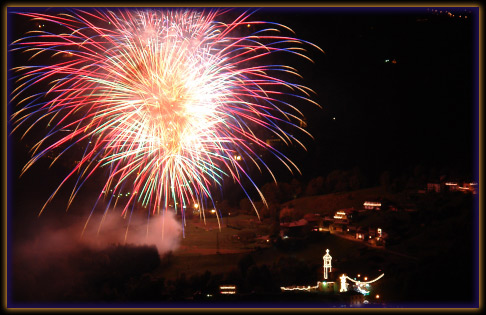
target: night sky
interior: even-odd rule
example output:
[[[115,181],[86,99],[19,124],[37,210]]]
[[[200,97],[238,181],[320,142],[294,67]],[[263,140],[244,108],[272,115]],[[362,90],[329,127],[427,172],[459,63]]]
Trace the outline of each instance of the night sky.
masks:
[[[300,106],[306,117],[309,131],[315,139],[304,136],[299,137],[307,147],[307,152],[297,147],[282,150],[296,163],[303,173],[298,178],[304,181],[327,174],[336,169],[348,170],[358,166],[365,174],[371,184],[378,184],[380,174],[385,170],[398,171],[418,165],[450,170],[460,178],[477,180],[478,158],[478,8],[316,8],[260,8],[252,15],[252,19],[282,23],[295,31],[295,37],[312,43],[324,50],[324,54],[310,47],[307,53],[315,63],[286,56],[277,56],[275,62],[294,65],[304,77],[300,82],[317,92],[314,98],[323,108],[304,103]],[[20,180],[18,174],[28,158],[28,147],[37,136],[36,132],[21,141],[19,132],[9,137],[9,191],[13,232],[16,238],[29,238],[29,228],[39,224],[37,212],[60,182],[51,178],[61,179],[67,168],[61,164],[48,169],[48,161],[41,161]],[[8,41],[13,40],[32,27],[32,22],[8,14]],[[278,180],[290,181],[293,175],[273,164]],[[45,222],[65,215],[61,209],[45,212]],[[21,56],[9,54],[8,67],[16,66],[26,59]],[[259,186],[271,180],[266,174],[255,179]],[[96,183],[86,188],[85,197],[96,191]],[[80,205],[89,205],[93,199],[79,199]],[[437,13],[433,10],[450,11],[456,17]],[[73,212],[74,221],[86,214]],[[62,205],[62,195],[52,208]],[[240,8],[231,14],[237,15],[244,8]],[[13,82],[7,86],[11,90]]]
[[[303,19],[298,14],[284,10],[275,15],[280,22],[293,27],[299,37],[319,45],[327,54],[311,53],[316,65],[304,67],[304,78],[318,94],[318,101],[324,110],[309,113],[309,129],[315,137],[315,142],[310,146],[311,160],[308,171],[319,174],[337,168],[351,168],[356,165],[373,172],[379,172],[384,169],[399,169],[416,164],[421,164],[453,167],[468,175],[472,175],[473,154],[477,136],[477,95],[475,74],[476,52],[473,15],[467,19],[434,14],[428,8],[412,9],[321,9],[301,9]],[[451,10],[460,14],[461,9]]]

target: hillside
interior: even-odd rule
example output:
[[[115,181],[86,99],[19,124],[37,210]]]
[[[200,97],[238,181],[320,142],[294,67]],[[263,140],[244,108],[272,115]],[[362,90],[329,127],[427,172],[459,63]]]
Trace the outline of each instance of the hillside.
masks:
[[[385,199],[400,204],[406,203],[406,193],[394,193],[388,192],[381,187],[373,187],[371,188],[363,189],[350,192],[342,192],[323,195],[303,197],[282,204],[282,208],[289,207],[294,208],[295,211],[303,215],[308,212],[319,213],[322,215],[330,215],[339,209],[348,208],[352,208],[359,209],[363,207],[363,203],[368,200],[378,200]]]

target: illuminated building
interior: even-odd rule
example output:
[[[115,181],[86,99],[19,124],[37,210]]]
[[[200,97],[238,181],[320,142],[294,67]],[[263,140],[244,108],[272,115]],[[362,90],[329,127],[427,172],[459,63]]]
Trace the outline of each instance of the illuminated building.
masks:
[[[281,289],[282,292],[287,291],[298,291],[317,292],[317,291],[330,293],[334,293],[337,291],[337,287],[334,281],[327,281],[332,271],[332,257],[329,253],[329,249],[326,249],[326,253],[323,257],[323,268],[324,270],[323,275],[324,281],[318,281],[315,286],[306,285],[302,286],[292,285],[294,286],[282,286]]]
[[[232,294],[230,295],[236,294],[236,286],[234,285],[222,285],[218,288],[220,289],[220,294]]]
[[[342,275],[340,278],[341,282],[340,283],[340,292],[345,292],[347,291],[347,287],[346,276],[347,275],[343,274]]]
[[[381,202],[365,201],[363,205],[365,209],[370,210],[381,210],[381,206],[382,206]]]
[[[331,261],[332,261],[332,257],[329,253],[329,249],[326,249],[326,253],[323,257],[323,261],[324,261],[323,265],[324,273],[324,279],[327,280],[328,278],[328,272],[331,272],[332,268]]]
[[[284,286],[280,287],[282,292],[298,292],[321,293],[330,294],[334,296],[339,296],[339,299],[345,301],[351,306],[365,304],[364,296],[369,295],[371,291],[371,284],[377,281],[383,277],[384,273],[372,280],[368,280],[368,276],[363,276],[363,281],[361,280],[352,279],[344,273],[339,278],[339,289],[338,287],[338,283],[334,281],[327,281],[328,278],[332,278],[329,273],[331,270],[332,258],[329,253],[329,249],[326,249],[326,253],[323,257],[324,263],[324,281],[318,281],[316,285],[300,285]],[[352,287],[347,283],[347,279],[352,282]],[[360,278],[360,274],[358,274],[358,278]]]

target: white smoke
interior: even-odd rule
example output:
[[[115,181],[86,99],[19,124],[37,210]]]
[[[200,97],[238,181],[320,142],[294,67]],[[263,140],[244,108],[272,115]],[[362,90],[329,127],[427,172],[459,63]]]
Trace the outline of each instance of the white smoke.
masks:
[[[101,217],[96,217],[91,219],[80,240],[83,244],[94,247],[105,247],[111,244],[155,245],[161,255],[168,252],[173,251],[178,248],[181,239],[182,231],[181,223],[177,221],[176,214],[172,211],[167,211],[157,215],[148,217],[143,215],[137,214],[122,216],[116,210]]]

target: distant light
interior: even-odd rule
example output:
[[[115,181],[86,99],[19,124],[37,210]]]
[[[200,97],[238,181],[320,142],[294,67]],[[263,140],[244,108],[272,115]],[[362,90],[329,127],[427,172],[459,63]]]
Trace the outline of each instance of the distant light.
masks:
[[[336,120],[336,117],[333,117],[333,120]]]
[[[377,294],[375,297],[377,298],[375,299],[379,299],[380,297],[381,296]]]
[[[247,24],[248,29],[251,25],[249,24]]]
[[[217,210],[213,209],[209,211],[212,213],[215,213],[216,211]]]
[[[387,63],[391,60],[388,59],[386,59],[385,62]]]

